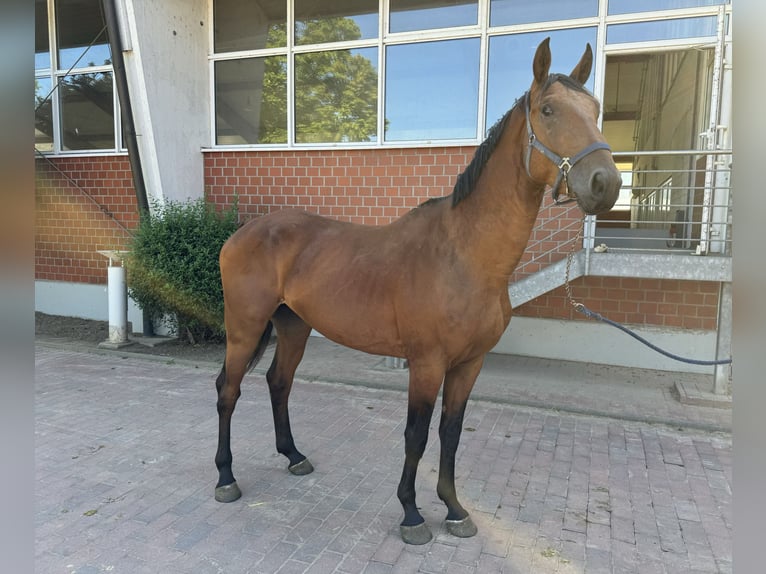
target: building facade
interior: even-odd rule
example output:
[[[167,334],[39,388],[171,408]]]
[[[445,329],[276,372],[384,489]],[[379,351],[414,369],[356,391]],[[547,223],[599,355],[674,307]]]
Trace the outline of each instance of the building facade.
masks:
[[[594,52],[594,69],[587,86],[602,103],[601,126],[623,174],[623,192],[612,212],[583,218],[577,207],[557,206],[546,196],[525,255],[509,286],[515,316],[496,351],[658,369],[713,372],[713,368],[675,362],[573,311],[564,287],[567,254],[574,252],[569,268],[572,295],[593,309],[681,355],[709,359],[730,353],[731,215],[731,5],[726,0],[561,0],[534,3],[515,0],[170,0],[163,2],[108,0],[117,11],[119,41],[135,124],[136,143],[150,204],[201,197],[225,207],[237,198],[243,220],[288,207],[301,207],[330,217],[371,225],[384,225],[431,197],[446,195],[488,130],[530,85],[533,52],[541,40],[550,36],[554,71],[569,72],[589,42]],[[36,307],[43,312],[106,319],[105,260],[96,251],[123,247],[139,217],[103,7],[101,0],[36,0],[36,152],[37,156]],[[141,315],[133,310],[130,316],[136,330]]]

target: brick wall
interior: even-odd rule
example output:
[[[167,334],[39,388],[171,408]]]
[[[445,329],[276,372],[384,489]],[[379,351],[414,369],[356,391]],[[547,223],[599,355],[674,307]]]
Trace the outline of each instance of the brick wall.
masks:
[[[240,211],[247,218],[285,207],[299,207],[312,210],[320,214],[361,224],[380,225],[388,223],[429,198],[450,193],[456,177],[473,157],[473,147],[447,148],[329,151],[215,152],[205,154],[205,195],[218,204],[227,205],[235,193],[239,195]]]
[[[36,174],[35,275],[37,279],[100,284],[106,284],[106,259],[95,251],[100,250],[125,248],[129,234],[120,224],[132,230],[138,223],[137,205],[128,158],[124,156],[56,158],[52,160],[53,165],[44,159],[36,159]]]
[[[578,278],[571,283],[572,295],[575,300],[583,303],[590,309],[620,323],[641,324],[700,330],[716,330],[719,298],[719,284],[715,282],[660,279],[642,279],[611,277],[591,277]],[[516,309],[515,315],[542,318],[587,320],[578,312],[568,303],[564,287],[560,287]]]

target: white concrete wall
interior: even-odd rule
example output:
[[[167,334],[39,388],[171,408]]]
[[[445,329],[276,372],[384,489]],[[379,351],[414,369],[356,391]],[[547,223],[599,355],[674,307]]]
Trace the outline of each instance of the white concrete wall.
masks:
[[[210,145],[209,65],[207,61],[210,25],[206,0],[164,0],[160,3],[141,0],[120,0],[122,10],[118,11],[123,33],[124,57],[135,121],[138,143],[149,199],[182,201],[204,196],[204,178],[202,148]]]
[[[39,311],[47,314],[98,320],[108,321],[108,305],[107,286],[90,284],[55,281],[35,280],[35,311]],[[128,322],[132,324],[132,331],[129,324],[129,333],[143,333],[143,323],[142,312],[133,300],[128,297]]]
[[[594,320],[587,321],[570,321],[521,317],[513,317],[508,328],[492,352],[566,360],[681,372],[713,374],[713,367],[688,364],[668,358],[646,346],[627,334],[614,327]],[[714,360],[716,351],[716,332],[652,327],[641,327],[627,326],[638,334],[660,348],[684,357],[702,360]]]

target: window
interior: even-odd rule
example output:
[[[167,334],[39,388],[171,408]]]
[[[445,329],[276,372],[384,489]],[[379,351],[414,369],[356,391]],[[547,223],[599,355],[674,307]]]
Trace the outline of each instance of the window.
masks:
[[[114,107],[112,74],[99,72],[90,74],[77,74],[66,76],[60,79],[59,92],[61,115],[61,128],[62,149],[69,150],[106,149],[115,147]]]
[[[283,144],[287,142],[286,78],[286,57],[278,56],[217,61],[215,66],[216,88],[215,95],[216,139],[217,144]]]
[[[488,88],[486,114],[486,124],[487,130],[514,105],[514,99],[520,97],[531,85],[533,78],[531,64],[537,47],[544,38],[550,36],[555,69],[567,73],[576,67],[588,42],[595,50],[597,29],[592,27],[496,36],[490,39],[489,47]],[[586,85],[587,89],[593,90],[594,78],[592,73]]]
[[[296,143],[349,142],[372,142],[376,140],[377,128],[377,91],[378,87],[377,52],[376,48],[360,48],[295,54],[295,101]]]
[[[607,40],[608,44],[687,38],[702,37],[714,37],[716,33],[717,19],[714,15],[695,18],[682,18],[645,22],[615,24],[607,26]]]
[[[335,0],[295,0],[295,21],[294,32],[296,45],[301,45],[331,42],[378,38],[378,0],[357,0],[352,3],[339,3]]]
[[[715,33],[719,5],[730,3],[725,0],[649,0],[637,3],[626,0],[553,0],[542,2],[523,0],[359,0],[347,3],[335,0],[212,0],[214,38],[210,62],[214,112],[215,146],[345,146],[428,145],[476,143],[532,84],[532,59],[539,42],[550,35],[554,71],[568,72],[577,64],[587,42],[594,50],[594,68],[585,87],[594,92],[604,84],[598,48],[624,42],[655,44],[668,40],[703,39],[706,44]],[[683,8],[685,12],[664,14],[660,11]]]
[[[478,11],[478,0],[423,0],[416,2],[409,0],[390,0],[390,29],[392,33],[473,25],[477,25]]]
[[[50,77],[43,77],[39,78],[35,78],[35,148],[40,151],[49,152],[53,150],[53,128],[52,105],[49,95],[51,91],[51,81]]]
[[[385,133],[386,141],[415,140],[475,139],[477,135],[477,119],[480,42],[478,38],[463,39],[389,46],[387,50],[386,100],[385,105],[386,128]]]
[[[121,149],[120,136],[116,120],[116,101],[109,43],[100,0],[52,0],[53,10],[49,10],[49,1],[37,0],[35,16],[35,147],[40,152],[59,152],[101,150],[117,151]]]
[[[609,0],[608,5],[608,15],[641,12],[648,12],[671,9],[721,5],[730,3],[730,0],[642,0],[638,2],[635,0]]]
[[[498,26],[514,24],[523,24],[598,16],[598,0],[547,0],[543,2],[531,2],[527,0],[490,0],[490,26]]]

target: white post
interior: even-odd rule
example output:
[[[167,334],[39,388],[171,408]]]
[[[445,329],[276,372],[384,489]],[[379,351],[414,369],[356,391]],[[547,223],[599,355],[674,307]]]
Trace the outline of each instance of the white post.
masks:
[[[128,340],[127,317],[127,291],[126,270],[122,263],[124,252],[106,250],[98,252],[108,258],[107,292],[108,298],[108,339],[98,345],[104,348],[119,348],[132,343]],[[120,265],[114,265],[115,261],[119,261]]]
[[[110,265],[108,268],[108,306],[109,342],[113,344],[127,343],[127,296],[126,269],[121,266]]]

